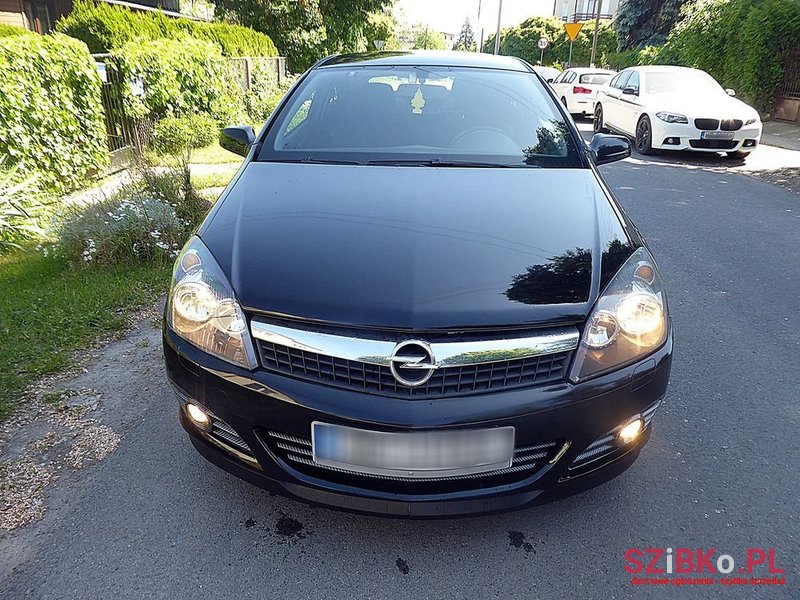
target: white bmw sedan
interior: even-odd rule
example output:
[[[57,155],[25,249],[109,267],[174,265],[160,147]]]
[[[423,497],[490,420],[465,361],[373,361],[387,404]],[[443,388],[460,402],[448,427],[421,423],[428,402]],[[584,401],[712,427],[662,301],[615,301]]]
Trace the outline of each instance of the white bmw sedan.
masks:
[[[617,72],[602,69],[581,67],[583,68],[571,68],[567,69],[554,79],[551,85],[557,96],[572,115],[585,116],[591,116],[596,102],[598,90],[610,81]]]
[[[644,66],[627,69],[621,72],[599,91],[594,110],[594,132],[612,130],[634,138],[636,149],[643,154],[651,154],[656,149],[688,150],[707,152],[726,152],[729,156],[746,157],[759,143],[762,131],[762,123],[756,110],[734,97],[734,90],[724,90],[717,81],[704,71],[677,66]]]

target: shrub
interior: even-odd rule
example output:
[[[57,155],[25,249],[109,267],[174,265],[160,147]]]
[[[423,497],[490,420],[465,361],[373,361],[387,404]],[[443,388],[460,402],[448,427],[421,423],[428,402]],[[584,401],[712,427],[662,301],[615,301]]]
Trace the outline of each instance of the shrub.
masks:
[[[14,36],[26,34],[28,33],[27,30],[20,27],[3,24],[0,24],[0,37]]]
[[[101,83],[93,61],[83,43],[60,34],[44,36],[26,34],[0,38],[0,155],[9,155],[11,163],[25,173],[38,173],[41,185],[59,190],[72,187],[83,181],[87,175],[100,169],[108,160],[103,112],[100,96]]]
[[[156,124],[152,140],[154,149],[160,154],[187,156],[191,149],[204,148],[217,140],[219,133],[219,128],[216,121],[207,115],[196,114],[183,117],[167,117]]]
[[[161,171],[145,169],[139,182],[124,187],[112,197],[102,202],[73,209],[65,216],[58,232],[57,252],[76,265],[104,265],[137,262],[153,262],[164,265],[172,261],[194,228],[199,224],[210,205],[196,194],[192,188],[185,188],[188,178],[181,169]]]
[[[221,121],[227,119],[235,100],[238,87],[230,81],[229,71],[218,47],[210,42],[187,37],[179,40],[165,39],[127,43],[112,54],[124,80],[142,79],[144,92],[141,96],[134,95],[130,86],[125,86],[123,97],[128,115],[137,118],[147,117],[154,120],[196,112],[208,114]]]
[[[15,167],[11,169],[0,171],[0,253],[18,247],[18,242],[31,238],[40,231],[34,220],[41,207],[37,198],[38,194],[35,185],[35,177],[21,178]],[[0,170],[6,160],[3,156],[0,160]]]
[[[102,2],[95,3],[87,0],[77,0],[69,16],[60,20],[57,25],[58,30],[85,42],[94,54],[113,51],[132,41],[168,38],[181,39],[187,35],[215,43],[225,56],[277,56],[277,50],[269,36],[246,27],[224,23],[208,23],[168,17],[159,12],[135,12],[123,7],[110,5]]]

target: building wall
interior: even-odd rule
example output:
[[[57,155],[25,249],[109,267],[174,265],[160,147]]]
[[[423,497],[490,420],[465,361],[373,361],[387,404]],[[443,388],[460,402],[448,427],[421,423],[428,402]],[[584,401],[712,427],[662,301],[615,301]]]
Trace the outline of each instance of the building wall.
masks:
[[[25,25],[21,0],[0,0],[0,24],[10,25],[14,26],[25,27]]]

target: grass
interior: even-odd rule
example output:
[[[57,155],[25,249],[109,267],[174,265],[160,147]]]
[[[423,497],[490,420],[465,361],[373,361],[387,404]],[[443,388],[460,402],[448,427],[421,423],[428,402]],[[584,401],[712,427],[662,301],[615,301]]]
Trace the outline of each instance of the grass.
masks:
[[[209,188],[226,187],[236,172],[236,169],[230,169],[230,170],[194,175],[191,176],[191,182],[193,187],[198,190],[204,190]]]
[[[124,330],[130,325],[129,318],[133,312],[151,305],[168,284],[169,268],[150,265],[123,266],[112,268],[85,268],[71,269],[60,261],[27,248],[0,257],[0,398],[0,420],[8,416],[15,405],[22,399],[27,385],[40,377],[60,371],[71,364],[74,351],[87,346],[95,339]]]

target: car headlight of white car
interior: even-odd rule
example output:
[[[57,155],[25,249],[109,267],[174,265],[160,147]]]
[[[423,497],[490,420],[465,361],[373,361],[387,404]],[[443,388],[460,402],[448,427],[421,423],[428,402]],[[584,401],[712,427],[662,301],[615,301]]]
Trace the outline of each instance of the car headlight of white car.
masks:
[[[751,117],[746,120],[744,124],[746,126],[754,124],[760,120],[759,117]]]
[[[668,112],[657,112],[656,116],[661,120],[668,123],[673,123],[688,124],[688,120],[686,116],[681,114],[674,113]]]

